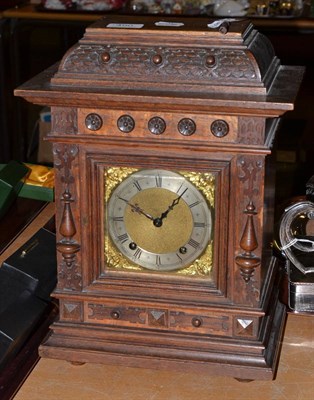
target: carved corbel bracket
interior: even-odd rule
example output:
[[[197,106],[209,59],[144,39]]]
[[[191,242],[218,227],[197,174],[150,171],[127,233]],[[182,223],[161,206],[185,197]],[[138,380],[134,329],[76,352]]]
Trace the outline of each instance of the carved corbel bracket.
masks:
[[[258,246],[253,219],[256,214],[255,207],[252,202],[249,202],[244,212],[247,216],[247,219],[240,243],[240,247],[245,251],[235,258],[236,264],[239,266],[241,275],[246,283],[248,283],[254,274],[254,270],[260,265],[261,259],[254,254],[254,251]]]

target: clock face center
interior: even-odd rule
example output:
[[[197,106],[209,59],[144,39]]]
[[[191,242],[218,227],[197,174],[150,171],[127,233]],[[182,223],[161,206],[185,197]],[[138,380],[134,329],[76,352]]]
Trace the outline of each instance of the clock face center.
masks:
[[[163,219],[162,216],[169,208],[178,196],[177,194],[166,189],[160,188],[149,188],[138,193],[129,200],[131,204],[137,206],[147,214],[153,217],[153,221],[144,215],[137,212],[131,207],[126,207],[124,216],[125,226],[128,233],[133,242],[143,249],[149,252],[159,254],[164,254],[178,251],[189,239],[191,235],[193,227],[193,221],[192,214],[187,204],[182,199],[170,209],[166,216]]]

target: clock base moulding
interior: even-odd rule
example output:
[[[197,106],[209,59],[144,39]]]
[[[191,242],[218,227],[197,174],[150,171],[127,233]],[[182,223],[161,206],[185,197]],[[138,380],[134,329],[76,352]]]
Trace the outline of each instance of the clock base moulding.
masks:
[[[278,285],[274,285],[271,291],[264,300],[265,311],[245,307],[213,305],[192,305],[187,302],[162,302],[151,299],[135,299],[123,297],[96,296],[89,293],[64,295],[62,291],[54,293],[60,303],[60,319],[53,324],[51,333],[38,350],[42,357],[61,359],[76,363],[93,362],[145,368],[167,369],[230,376],[243,380],[271,380],[275,377],[286,320],[286,308],[279,300]],[[273,271],[268,280],[270,285],[279,266],[277,260],[272,259],[269,269]]]
[[[180,331],[169,330],[169,321],[172,317],[170,309],[166,310],[164,305],[154,309],[145,305],[134,307],[142,311],[141,317],[147,324],[151,324],[150,328],[141,329],[128,322],[119,326],[119,322],[116,318],[119,311],[123,319],[123,307],[108,307],[107,316],[107,322],[111,319],[111,324],[105,322],[99,324],[82,322],[60,321],[54,323],[52,333],[40,347],[39,352],[42,357],[61,359],[76,363],[91,362],[146,368],[165,369],[225,375],[240,379],[258,380],[273,380],[276,371],[286,318],[286,308],[277,300],[273,298],[272,306],[269,311],[269,315],[259,316],[257,312],[253,314],[248,310],[231,310],[229,315],[225,312],[224,317],[218,314],[216,308],[208,309],[206,316],[195,313],[195,317],[190,314],[185,318],[190,320],[186,330],[182,329],[182,315]],[[65,307],[67,314],[80,313],[81,303],[77,297],[76,301],[65,300]],[[211,327],[206,329],[215,334],[196,333],[206,323]],[[159,327],[166,323],[164,319],[168,319],[168,327]],[[228,336],[228,329],[234,332],[232,337]],[[211,323],[205,320],[213,319]]]

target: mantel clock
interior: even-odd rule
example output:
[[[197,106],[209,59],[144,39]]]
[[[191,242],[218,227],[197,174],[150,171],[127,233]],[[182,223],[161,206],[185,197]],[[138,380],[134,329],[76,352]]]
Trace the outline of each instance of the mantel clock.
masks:
[[[293,103],[303,72],[302,68],[282,66],[267,39],[246,20],[212,20],[201,18],[179,18],[107,16],[86,29],[84,37],[65,54],[59,65],[52,67],[16,90],[16,94],[35,104],[51,106],[52,129],[48,139],[53,141],[58,263],[58,283],[53,295],[60,303],[60,318],[53,323],[50,336],[40,348],[40,355],[78,362],[120,363],[134,366],[172,368],[230,375],[240,379],[273,379],[276,369],[286,312],[278,298],[279,268],[271,250],[273,218],[274,184],[273,149],[279,117],[293,108]]]

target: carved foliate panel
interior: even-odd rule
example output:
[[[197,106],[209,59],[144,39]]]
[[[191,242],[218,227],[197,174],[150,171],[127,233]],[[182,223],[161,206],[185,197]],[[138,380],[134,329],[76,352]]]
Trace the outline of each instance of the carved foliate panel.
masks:
[[[248,204],[250,201],[254,202],[255,198],[259,198],[260,192],[260,182],[262,177],[264,164],[264,158],[260,156],[245,156],[240,156],[237,161],[238,173],[238,178],[242,185],[241,190],[246,198],[245,200]]]
[[[77,108],[57,107],[52,107],[51,112],[52,112],[51,131],[54,134],[77,134]]]
[[[239,127],[238,134],[239,142],[245,144],[260,145],[264,145],[265,127],[265,119],[260,117],[239,117]]]

